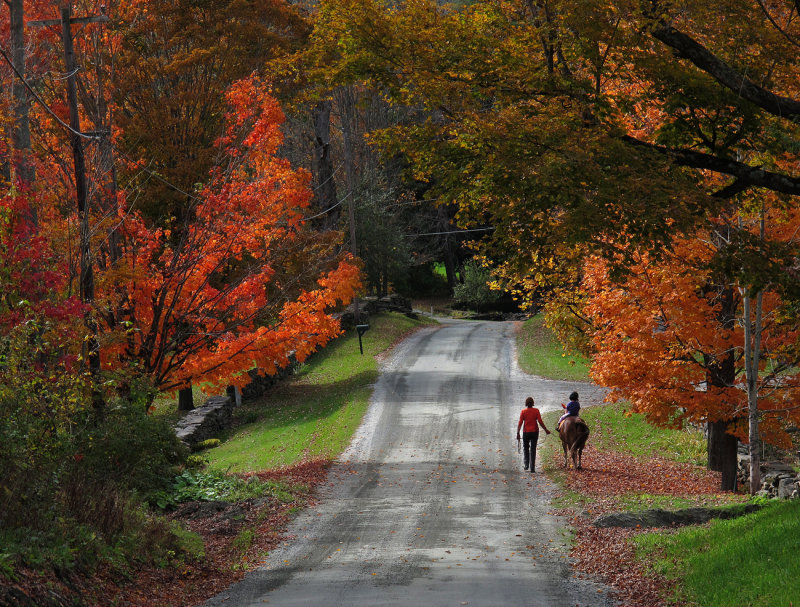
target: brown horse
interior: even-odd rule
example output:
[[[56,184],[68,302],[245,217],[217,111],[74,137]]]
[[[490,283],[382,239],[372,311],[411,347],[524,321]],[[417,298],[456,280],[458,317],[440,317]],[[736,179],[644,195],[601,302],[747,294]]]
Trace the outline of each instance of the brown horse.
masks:
[[[564,453],[564,467],[567,468],[569,458],[572,459],[573,468],[577,470],[582,468],[581,458],[583,449],[589,436],[589,429],[587,425],[580,417],[571,416],[564,419],[561,423],[558,431],[560,436]]]

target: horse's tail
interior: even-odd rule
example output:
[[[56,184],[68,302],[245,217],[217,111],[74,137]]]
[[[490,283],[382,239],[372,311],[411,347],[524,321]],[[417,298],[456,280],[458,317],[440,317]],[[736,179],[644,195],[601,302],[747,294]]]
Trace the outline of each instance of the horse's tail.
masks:
[[[584,447],[588,439],[590,432],[589,428],[585,421],[580,418],[578,418],[575,423],[576,429],[578,431],[578,435],[570,446],[570,450],[582,448]]]

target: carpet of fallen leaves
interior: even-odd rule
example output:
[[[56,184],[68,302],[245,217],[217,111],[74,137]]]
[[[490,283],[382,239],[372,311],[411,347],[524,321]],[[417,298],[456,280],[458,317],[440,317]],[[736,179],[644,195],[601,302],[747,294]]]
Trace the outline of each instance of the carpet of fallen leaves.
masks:
[[[583,470],[569,470],[565,476],[565,486],[589,499],[591,507],[580,512],[573,509],[562,510],[558,513],[568,516],[575,531],[575,542],[571,551],[574,566],[580,576],[586,575],[601,580],[615,589],[617,598],[627,607],[665,607],[671,603],[662,597],[667,586],[666,580],[647,570],[645,564],[635,558],[631,537],[654,529],[595,528],[591,522],[599,515],[624,509],[619,498],[624,495],[641,494],[687,498],[695,505],[714,505],[722,501],[729,501],[731,496],[719,491],[720,479],[719,474],[698,466],[677,463],[658,458],[643,460],[629,455],[611,451],[599,451],[588,446],[583,457]]]
[[[257,474],[264,480],[278,480],[293,487],[294,500],[286,502],[271,498],[262,502],[236,504],[238,515],[245,514],[242,521],[235,520],[221,510],[218,515],[202,518],[180,517],[181,508],[172,517],[180,518],[186,527],[202,536],[205,546],[205,558],[199,563],[184,563],[177,567],[150,567],[131,569],[125,579],[119,579],[119,574],[106,569],[87,575],[53,573],[48,575],[31,571],[19,571],[18,581],[0,589],[0,606],[11,605],[62,606],[77,604],[101,607],[116,605],[131,607],[151,607],[155,605],[169,605],[173,607],[187,607],[200,604],[242,578],[246,573],[259,565],[265,553],[273,549],[282,541],[292,513],[297,507],[313,504],[316,487],[325,480],[329,466],[328,461],[308,461],[295,466]],[[252,542],[246,547],[239,547],[234,540],[245,525],[254,531]]]

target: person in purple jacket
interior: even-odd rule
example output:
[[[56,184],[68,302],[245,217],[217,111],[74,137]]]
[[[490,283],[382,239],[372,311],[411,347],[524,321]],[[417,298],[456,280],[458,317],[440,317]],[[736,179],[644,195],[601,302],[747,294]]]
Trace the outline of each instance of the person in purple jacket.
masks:
[[[561,422],[566,418],[570,416],[578,416],[580,410],[579,395],[576,391],[569,394],[569,401],[565,407],[566,411],[561,417],[558,421],[557,426],[557,431],[560,426]]]

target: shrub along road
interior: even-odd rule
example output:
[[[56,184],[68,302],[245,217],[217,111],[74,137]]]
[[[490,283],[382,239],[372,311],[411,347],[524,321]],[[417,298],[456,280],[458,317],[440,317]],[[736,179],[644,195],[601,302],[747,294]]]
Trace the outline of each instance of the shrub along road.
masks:
[[[584,384],[546,380],[521,374],[515,364],[513,323],[446,321],[439,326],[420,331],[398,346],[382,371],[367,415],[351,446],[332,469],[317,506],[298,515],[289,531],[291,539],[240,582],[206,603],[212,605],[362,605],[612,605],[605,588],[573,577],[561,531],[565,522],[547,511],[554,488],[543,475],[523,472],[514,437],[517,418],[526,396],[533,395],[542,411],[558,410],[572,389],[581,388],[584,404],[601,397]]]

